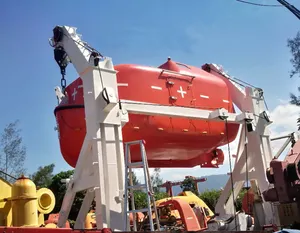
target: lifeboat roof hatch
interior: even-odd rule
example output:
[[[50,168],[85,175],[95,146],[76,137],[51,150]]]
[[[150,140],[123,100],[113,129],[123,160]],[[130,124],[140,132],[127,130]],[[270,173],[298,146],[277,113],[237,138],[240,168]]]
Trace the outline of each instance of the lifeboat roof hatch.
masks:
[[[172,71],[176,72],[180,72],[180,70],[176,62],[172,61],[170,57],[169,56],[167,61],[168,62],[166,62],[158,67],[158,68]]]

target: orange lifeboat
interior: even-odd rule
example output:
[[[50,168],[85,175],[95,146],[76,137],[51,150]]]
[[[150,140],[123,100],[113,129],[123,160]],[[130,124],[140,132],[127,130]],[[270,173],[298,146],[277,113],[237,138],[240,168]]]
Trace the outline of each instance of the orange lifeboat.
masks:
[[[145,140],[148,162],[150,167],[193,167],[199,165],[203,167],[217,167],[224,162],[224,154],[218,147],[228,144],[225,122],[219,122],[160,116],[134,115],[129,113],[129,121],[122,129],[124,142],[136,140]],[[213,75],[202,69],[175,62],[170,59],[158,68],[127,64],[116,65],[119,96],[124,101],[134,101],[171,106],[179,106],[211,110],[225,107],[231,114],[235,112],[226,82],[221,78]],[[59,139],[61,152],[65,160],[70,166],[75,167],[86,132],[82,80],[78,78],[65,88],[68,98],[67,102],[62,103],[55,108],[55,115],[59,131]],[[239,125],[235,124],[228,124],[228,134],[229,142],[233,141],[237,136]],[[132,161],[140,161],[139,148],[133,147],[131,151]]]

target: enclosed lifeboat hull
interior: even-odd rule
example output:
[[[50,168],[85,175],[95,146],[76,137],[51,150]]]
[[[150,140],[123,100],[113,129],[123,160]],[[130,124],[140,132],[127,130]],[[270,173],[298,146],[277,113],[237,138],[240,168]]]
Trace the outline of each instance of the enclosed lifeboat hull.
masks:
[[[238,132],[239,124],[227,124],[228,132],[226,132],[226,124],[221,122],[159,116],[134,115],[129,113],[129,121],[122,129],[124,142],[145,139],[148,162],[150,167],[193,167],[199,165],[203,167],[217,167],[224,162],[224,153],[218,148],[234,140]],[[136,65],[116,65],[119,97],[124,103],[134,101],[162,105],[187,107],[211,110],[224,108],[233,113],[234,109],[226,83],[222,78],[212,75],[201,69],[184,65],[169,60],[158,68]],[[70,166],[75,167],[86,132],[82,79],[78,78],[66,88],[68,100],[54,109],[59,131],[59,140],[62,155]],[[131,156],[133,161],[140,161],[139,148],[132,147]]]

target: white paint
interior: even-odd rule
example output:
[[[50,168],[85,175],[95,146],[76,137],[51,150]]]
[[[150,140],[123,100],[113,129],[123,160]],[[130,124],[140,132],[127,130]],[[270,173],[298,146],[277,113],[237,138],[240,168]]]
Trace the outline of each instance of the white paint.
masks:
[[[157,86],[151,86],[152,89],[161,90],[162,90],[162,88]]]
[[[74,90],[72,94],[73,100],[74,101],[75,101],[77,93],[78,93],[75,87]]]
[[[128,83],[118,83],[117,86],[128,86]]]
[[[184,94],[186,94],[186,91],[183,91],[182,86],[180,86],[180,90],[177,90],[178,93],[180,93],[182,98],[184,98]]]
[[[224,103],[229,103],[229,101],[227,100],[223,100]]]
[[[163,70],[156,67],[141,66],[135,66],[135,68],[147,71],[157,71],[161,72]]]
[[[75,101],[77,93],[78,93],[77,90],[78,89],[83,88],[83,85],[78,85],[76,89],[75,87],[72,94],[73,100],[74,101]]]
[[[151,105],[155,105],[158,103],[146,102],[136,101],[124,99],[123,100],[122,98],[121,103],[135,103],[144,104]]]
[[[183,70],[182,69],[179,73],[185,75],[192,76],[195,75],[187,71]]]
[[[200,95],[201,98],[205,98],[208,99],[210,97],[205,95]]]

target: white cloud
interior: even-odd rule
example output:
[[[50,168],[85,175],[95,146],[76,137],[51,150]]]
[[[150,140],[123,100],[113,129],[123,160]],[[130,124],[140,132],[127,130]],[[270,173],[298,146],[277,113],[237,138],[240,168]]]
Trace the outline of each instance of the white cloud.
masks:
[[[273,134],[280,134],[284,132],[288,132],[297,130],[297,126],[296,122],[300,112],[300,108],[294,105],[293,105],[287,103],[279,105],[271,112],[270,113],[271,119],[272,119],[274,123],[272,124],[270,128]]]
[[[297,131],[297,125],[296,121],[300,114],[300,108],[296,106],[289,104],[288,101],[278,100],[279,104],[276,108],[270,111],[270,117],[273,122],[269,127],[271,133],[271,137],[283,136],[293,132]],[[182,180],[187,175],[198,176],[196,177],[215,174],[224,174],[229,172],[229,159],[227,146],[220,147],[223,151],[225,156],[224,165],[217,169],[209,168],[201,168],[197,167],[191,168],[161,168],[161,175],[164,180]],[[286,139],[282,139],[271,143],[274,155],[282,145]],[[236,155],[240,131],[235,141],[230,144],[231,155]],[[136,173],[139,179],[143,178],[141,170]],[[234,166],[235,159],[232,159],[232,166]],[[284,157],[287,151],[281,155]],[[150,172],[153,172],[153,169],[150,169]]]
[[[297,119],[300,115],[300,108],[294,105],[293,105],[287,103],[279,105],[270,113],[270,115],[273,122],[273,123],[270,127],[270,129],[272,137],[275,137],[284,136],[293,132],[297,131]],[[278,151],[286,139],[282,139],[274,141],[271,144],[274,154]],[[285,149],[285,153],[282,153],[283,158],[287,152]]]
[[[281,104],[289,104],[289,100],[278,99],[280,100],[277,101]]]

